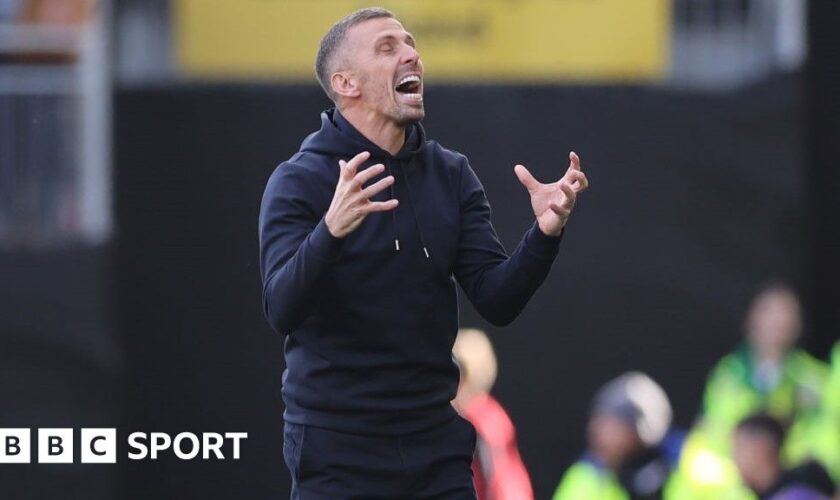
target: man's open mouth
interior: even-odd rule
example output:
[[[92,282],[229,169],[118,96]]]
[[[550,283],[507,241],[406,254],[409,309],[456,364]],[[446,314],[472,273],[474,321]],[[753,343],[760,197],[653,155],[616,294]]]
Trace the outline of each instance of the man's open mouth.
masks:
[[[421,92],[422,88],[421,79],[419,75],[406,75],[399,80],[395,88],[396,92],[403,95],[417,99],[418,98],[422,98]]]

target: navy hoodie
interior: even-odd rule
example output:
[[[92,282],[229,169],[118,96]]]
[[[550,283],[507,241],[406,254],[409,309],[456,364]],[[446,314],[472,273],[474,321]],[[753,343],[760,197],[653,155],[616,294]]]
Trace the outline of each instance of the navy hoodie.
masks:
[[[305,139],[299,152],[278,167],[269,178],[262,202],[259,223],[264,312],[273,329],[285,335],[286,369],[282,377],[286,421],[358,434],[395,435],[417,432],[449,420],[454,414],[450,403],[456,393],[460,375],[451,351],[458,328],[457,282],[480,314],[496,326],[511,323],[544,280],[557,253],[560,237],[547,237],[534,223],[509,257],[491,225],[490,208],[482,186],[465,157],[428,140],[420,123],[408,127],[404,148],[394,156],[376,146],[354,128],[334,109],[321,113],[322,128]],[[378,201],[396,198],[400,203],[394,211],[369,214],[357,229],[341,240],[330,235],[324,220],[338,181],[340,159],[348,160],[364,150],[372,156],[358,171],[382,162],[387,170],[371,182],[393,174],[395,183],[372,199]]]

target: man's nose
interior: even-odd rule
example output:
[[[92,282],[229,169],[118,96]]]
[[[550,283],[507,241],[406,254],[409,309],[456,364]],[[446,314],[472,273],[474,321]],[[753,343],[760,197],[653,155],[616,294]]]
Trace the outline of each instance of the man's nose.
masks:
[[[420,58],[419,53],[415,48],[409,45],[406,45],[402,56],[402,63],[407,64],[416,64]]]

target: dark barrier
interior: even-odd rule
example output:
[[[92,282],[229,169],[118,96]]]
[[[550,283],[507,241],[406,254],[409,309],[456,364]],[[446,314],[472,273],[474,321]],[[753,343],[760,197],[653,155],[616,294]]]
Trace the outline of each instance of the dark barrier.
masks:
[[[509,328],[491,328],[462,300],[462,324],[485,327],[494,338],[501,364],[496,392],[518,426],[524,458],[533,476],[538,498],[547,498],[565,468],[582,448],[589,399],[598,385],[628,369],[642,369],[661,382],[671,397],[679,424],[688,425],[697,411],[705,375],[714,362],[738,341],[741,315],[753,288],[770,275],[799,279],[803,273],[804,180],[799,79],[792,77],[727,95],[693,95],[648,88],[462,87],[431,88],[427,96],[427,132],[445,145],[467,154],[486,188],[498,233],[511,250],[532,220],[528,199],[512,173],[514,163],[523,162],[542,180],[555,179],[566,169],[569,149],[579,152],[592,184],[573,217],[552,274],[521,317]],[[248,431],[240,461],[179,461],[169,457],[125,464],[125,498],[279,498],[288,493],[282,454],[282,339],[268,329],[261,312],[256,221],[263,186],[274,166],[294,153],[303,137],[319,126],[318,112],[329,104],[317,88],[258,86],[187,86],[119,92],[116,101],[116,193],[119,234],[116,255],[120,329],[124,336],[128,378],[122,429],[144,431]]]
[[[837,91],[840,86],[840,33],[836,28],[840,22],[840,3],[822,0],[809,3],[809,60],[807,66],[807,89],[808,155],[807,162],[810,170],[809,203],[811,210],[809,229],[812,243],[810,257],[809,277],[813,284],[811,319],[813,324],[824,326],[824,335],[817,347],[827,351],[832,342],[840,340],[840,262],[840,197],[840,169],[837,162],[840,157],[840,97]]]
[[[79,442],[81,428],[116,427],[122,371],[122,354],[112,320],[112,286],[109,248],[67,249],[57,250],[0,252],[0,429],[29,428],[31,443],[30,464],[0,464],[0,497],[33,499],[76,498],[107,500],[117,496],[117,467],[112,465],[94,466],[79,463],[79,451],[74,449],[74,464],[38,464],[37,434],[41,428],[75,428],[75,441]],[[7,446],[4,438],[0,446]]]

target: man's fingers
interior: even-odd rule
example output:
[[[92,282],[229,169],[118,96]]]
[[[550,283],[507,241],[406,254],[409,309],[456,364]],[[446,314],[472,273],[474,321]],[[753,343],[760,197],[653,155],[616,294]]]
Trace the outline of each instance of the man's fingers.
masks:
[[[391,210],[397,207],[399,203],[397,199],[393,199],[382,202],[370,202],[364,205],[361,210],[364,213],[382,212]]]
[[[578,183],[578,187],[574,190],[579,193],[587,189],[589,185],[589,182],[586,176],[582,171],[570,169],[566,176],[566,180],[571,184]]]
[[[565,182],[560,182],[560,188],[566,196],[566,198],[562,204],[561,207],[567,210],[571,210],[573,208],[576,198],[576,194],[573,188],[569,184]]]
[[[346,164],[345,175],[351,178],[355,175],[358,168],[365,161],[370,157],[370,152],[364,151],[355,156],[348,162]]]
[[[549,206],[552,211],[559,215],[563,217],[568,217],[570,210],[568,209],[564,209],[562,206],[555,202],[551,202]]]
[[[385,168],[383,164],[377,164],[367,168],[359,173],[355,174],[354,180],[361,186],[367,182],[383,172]]]
[[[577,192],[581,192],[587,189],[590,185],[588,179],[585,174],[586,173],[580,172],[580,178],[578,179],[580,183],[580,188]]]
[[[572,150],[569,154],[570,164],[570,169],[574,169],[580,171],[581,169],[580,160],[577,154],[573,151]]]
[[[373,197],[377,194],[385,189],[389,186],[393,184],[394,180],[394,176],[388,176],[384,178],[365,188],[361,192],[361,196],[365,199],[369,199]]]
[[[519,164],[514,167],[514,171],[517,177],[526,189],[530,192],[538,188],[540,184],[531,174],[525,166]]]

